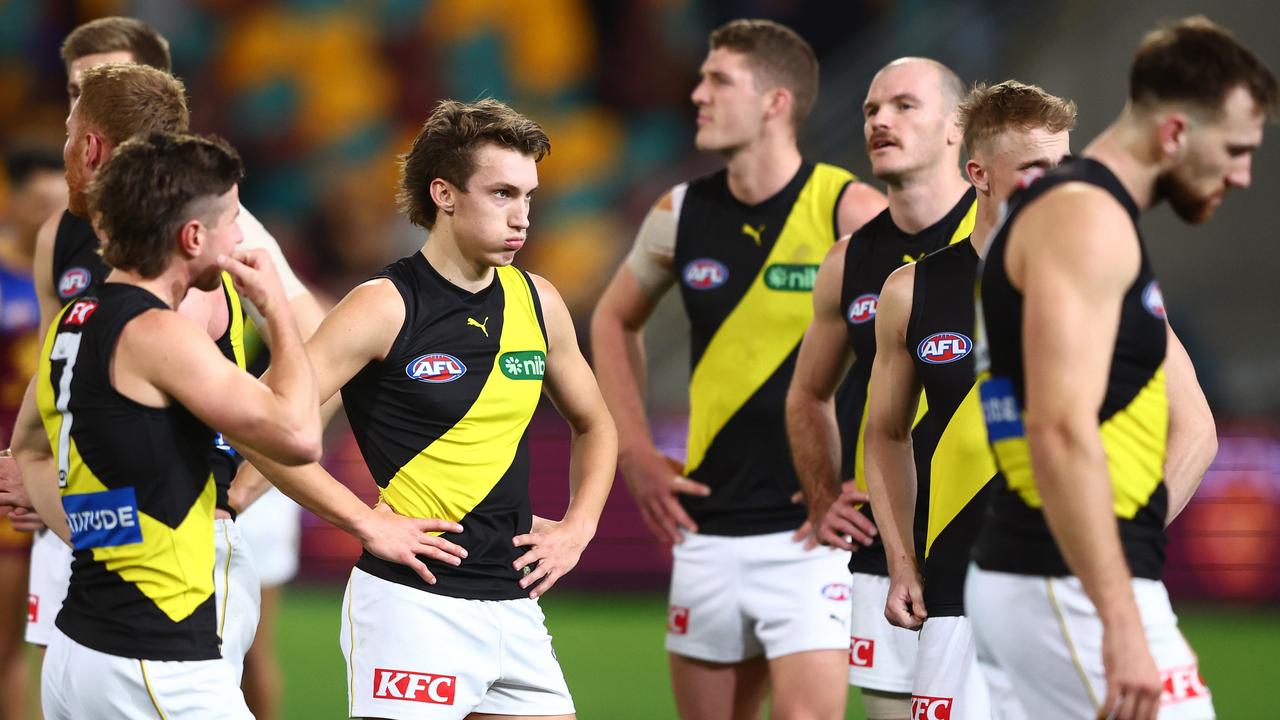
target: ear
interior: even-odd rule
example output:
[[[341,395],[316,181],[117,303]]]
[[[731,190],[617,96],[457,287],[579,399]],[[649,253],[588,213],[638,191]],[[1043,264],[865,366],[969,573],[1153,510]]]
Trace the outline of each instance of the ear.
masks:
[[[1157,139],[1161,153],[1166,157],[1172,157],[1178,155],[1185,145],[1186,137],[1190,124],[1185,114],[1174,111],[1160,119],[1157,129]]]
[[[973,159],[969,159],[964,166],[965,172],[971,183],[980,194],[987,195],[990,193],[990,183],[985,171],[984,167]]]
[[[206,236],[205,229],[199,220],[191,219],[184,223],[178,231],[177,244],[177,250],[180,256],[186,258],[193,258],[199,255],[205,241]]]
[[[777,117],[790,118],[794,104],[794,97],[790,91],[785,88],[780,87],[770,91],[767,95],[767,104],[765,114],[765,119],[768,120]]]
[[[439,210],[449,215],[453,214],[456,201],[456,190],[452,184],[440,178],[434,178],[429,187],[429,192],[431,199],[436,205]]]
[[[88,168],[95,171],[103,165],[110,154],[111,148],[105,139],[100,135],[94,132],[87,132],[85,135],[85,163]]]
[[[959,124],[959,116],[957,111],[953,111],[947,116],[946,123],[946,140],[948,145],[959,145],[963,140],[963,131]]]

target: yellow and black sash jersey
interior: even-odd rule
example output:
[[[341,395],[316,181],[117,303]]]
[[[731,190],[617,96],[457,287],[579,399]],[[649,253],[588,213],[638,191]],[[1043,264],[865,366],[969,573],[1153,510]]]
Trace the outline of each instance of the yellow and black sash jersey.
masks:
[[[1022,211],[1046,192],[1066,182],[1094,184],[1112,195],[1127,209],[1137,233],[1138,207],[1119,181],[1105,166],[1091,159],[1076,159],[1062,164],[1010,199],[1008,219],[992,240],[980,277],[979,375],[981,398],[989,437],[1000,471],[988,516],[975,547],[974,558],[983,569],[1032,575],[1061,576],[1071,574],[1049,531],[1034,478],[1023,423],[1026,394],[1023,353],[1023,297],[1009,282],[1005,267],[1008,229]],[[1123,548],[1132,576],[1158,580],[1163,570],[1167,495],[1163,474],[1168,426],[1168,403],[1165,384],[1166,325],[1163,299],[1140,234],[1141,265],[1138,275],[1125,294],[1103,402],[1098,417]],[[983,365],[984,343],[989,367]]]
[[[214,432],[177,403],[165,408],[147,408],[113,389],[109,369],[117,341],[126,324],[145,311],[169,308],[158,298],[137,286],[104,282],[66,306],[51,325],[41,351],[36,398],[55,459],[74,550],[70,586],[56,624],[69,637],[87,647],[112,655],[153,660],[205,660],[219,657],[213,577],[215,485],[209,463]]]
[[[888,208],[874,218],[851,237],[846,254],[841,293],[841,306],[844,311],[849,341],[856,358],[847,375],[848,394],[838,402],[838,416],[841,426],[843,478],[854,477],[860,490],[866,491],[864,464],[864,437],[870,378],[876,350],[874,321],[881,289],[890,274],[899,267],[916,261],[929,253],[964,239],[971,235],[976,214],[976,192],[971,187],[945,216],[931,226],[913,235],[902,231],[894,222]],[[862,548],[852,554],[850,566],[852,572],[887,576],[887,563],[882,543],[877,535],[872,546]],[[871,517],[871,506],[867,504],[860,509],[866,516]],[[915,522],[918,528],[923,526],[924,518],[917,516]],[[917,466],[924,456],[916,450]]]
[[[931,617],[964,615],[963,588],[971,551],[985,514],[996,466],[987,441],[974,369],[974,287],[979,259],[969,239],[929,254],[916,263],[912,307],[906,331],[906,348],[912,355],[915,373],[928,400],[928,409],[912,433],[917,457],[917,517],[927,518],[916,526],[916,554],[923,559],[924,601]]]
[[[57,228],[52,256],[52,281],[61,301],[65,303],[84,295],[96,284],[103,282],[112,269],[101,257],[99,240],[89,220],[65,210]],[[223,354],[243,369],[246,367],[243,341],[244,315],[240,299],[229,274],[223,273],[223,293],[227,303],[229,315],[228,328],[215,342]],[[227,501],[227,491],[242,459],[220,434],[215,437],[211,458],[217,489],[217,508],[235,514]]]
[[[818,267],[836,239],[836,213],[841,194],[854,179],[849,172],[829,165],[805,163],[781,191],[758,205],[744,205],[730,194],[725,170],[688,183],[679,216],[673,263],[679,276],[684,307],[691,324],[691,380],[686,475],[713,488],[709,497],[681,496],[681,501],[704,534],[739,536],[777,532],[797,528],[805,520],[805,509],[789,499],[799,487],[789,447],[785,424],[785,396],[793,373],[799,344],[812,318],[812,290]]]
[[[410,568],[363,553],[356,566],[380,578],[439,594],[470,599],[501,600],[527,596],[511,563],[524,551],[511,545],[513,537],[530,531],[532,519],[528,485],[530,472],[527,427],[539,401],[546,364],[547,340],[539,299],[529,276],[514,267],[499,267],[491,284],[473,295],[443,278],[419,252],[389,266],[377,276],[388,278],[402,295],[406,319],[385,360],[370,363],[341,389],[351,428],[375,482],[381,487],[380,499],[403,516],[452,520],[463,525],[463,533],[444,535],[469,551],[459,567],[422,558],[438,581],[429,586]]]

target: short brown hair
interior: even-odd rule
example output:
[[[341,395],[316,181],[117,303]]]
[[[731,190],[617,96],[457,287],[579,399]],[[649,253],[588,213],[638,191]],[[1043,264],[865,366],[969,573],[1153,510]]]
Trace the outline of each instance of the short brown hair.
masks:
[[[76,106],[82,120],[99,132],[112,144],[118,144],[136,134],[154,131],[181,133],[188,130],[189,117],[183,84],[170,74],[144,65],[119,63],[112,63],[91,68],[84,73],[81,82],[81,94]]]
[[[723,48],[745,55],[760,88],[782,87],[790,91],[793,98],[792,123],[797,130],[809,115],[818,95],[819,67],[817,59],[809,43],[793,30],[774,21],[759,19],[738,19],[722,25],[710,34],[709,43],[712,50]]]
[[[1187,102],[1215,112],[1221,111],[1228,94],[1238,86],[1246,89],[1263,112],[1273,116],[1277,108],[1277,81],[1271,70],[1250,50],[1243,45],[1226,29],[1200,15],[1182,19],[1151,31],[1141,41],[1130,70],[1129,98],[1134,104],[1147,105],[1163,101]]]
[[[1007,80],[994,85],[976,84],[960,105],[958,111],[958,120],[964,134],[964,145],[967,153],[972,157],[976,147],[1011,129],[1027,130],[1042,128],[1054,133],[1071,130],[1075,124],[1078,109],[1073,101],[1057,97],[1036,86],[1013,80]]]
[[[68,69],[72,62],[84,56],[117,51],[127,51],[133,55],[135,62],[169,72],[172,64],[168,41],[153,28],[144,22],[133,18],[113,16],[101,18],[80,25],[67,36],[61,47],[61,55]]]
[[[539,125],[498,100],[485,99],[472,103],[444,100],[439,102],[414,140],[409,151],[401,156],[401,180],[397,201],[400,209],[412,223],[430,230],[436,221],[438,209],[430,195],[430,184],[438,177],[464,190],[475,171],[475,152],[484,143],[518,151],[538,162],[550,152],[550,140]]]
[[[156,277],[165,270],[171,259],[174,238],[184,223],[203,211],[196,203],[225,194],[241,179],[243,172],[241,159],[234,149],[219,137],[155,132],[129,139],[116,148],[90,184],[88,190],[90,213],[104,237],[103,258],[112,267],[136,272],[146,278]]]

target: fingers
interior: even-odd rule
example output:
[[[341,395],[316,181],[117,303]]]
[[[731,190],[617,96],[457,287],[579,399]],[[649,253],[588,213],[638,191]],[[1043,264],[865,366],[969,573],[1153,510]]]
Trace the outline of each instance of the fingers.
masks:
[[[464,548],[441,537],[435,536],[423,536],[419,542],[419,554],[456,565],[460,564],[460,561],[468,556],[468,551]]]
[[[549,566],[546,567],[539,565],[521,580],[519,584],[523,588],[530,589],[529,598],[535,599],[549,591],[561,575]]]
[[[920,621],[910,612],[902,598],[891,594],[886,602],[885,617],[892,625],[906,629],[915,629],[921,625]]]
[[[833,506],[829,516],[834,515],[832,522],[836,525],[835,529],[844,535],[851,536],[854,541],[866,546],[870,546],[878,532],[873,522],[862,513],[851,506],[838,504]]]
[[[413,519],[412,521],[419,531],[424,532],[445,532],[457,534],[463,531],[462,526],[455,522],[438,519]],[[391,512],[388,508],[385,512]]]
[[[923,598],[923,587],[918,583],[913,583],[908,589],[911,610],[914,618],[918,621],[917,625],[922,625],[928,617],[928,613]]]
[[[542,559],[544,554],[540,548],[535,548],[524,553],[512,563],[515,570],[520,571],[530,564],[535,563]]]
[[[817,536],[818,541],[826,545],[839,548],[851,552],[857,549],[846,537],[845,535],[834,530],[829,523],[825,522],[820,526]]]
[[[793,542],[798,542],[812,535],[812,525],[810,521],[806,520],[793,534],[792,539]]]
[[[415,557],[411,557],[405,564],[412,568],[425,582],[432,585],[436,584],[436,577],[427,569],[426,565]]]
[[[642,520],[648,528],[660,542],[668,544],[677,544],[680,540],[680,536],[674,522],[667,522],[666,518],[646,505],[640,507]]]
[[[708,485],[680,476],[676,476],[671,487],[677,493],[706,497],[711,494],[711,489]]]

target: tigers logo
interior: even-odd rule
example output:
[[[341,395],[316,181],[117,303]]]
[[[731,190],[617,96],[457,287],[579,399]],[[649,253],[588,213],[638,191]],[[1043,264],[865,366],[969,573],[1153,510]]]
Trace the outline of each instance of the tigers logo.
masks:
[[[78,295],[89,287],[92,277],[89,271],[82,267],[73,267],[64,272],[58,283],[58,291],[59,297],[65,300]]]

